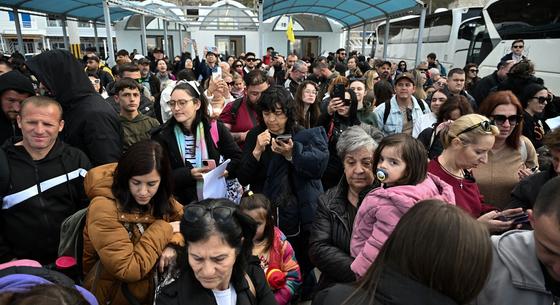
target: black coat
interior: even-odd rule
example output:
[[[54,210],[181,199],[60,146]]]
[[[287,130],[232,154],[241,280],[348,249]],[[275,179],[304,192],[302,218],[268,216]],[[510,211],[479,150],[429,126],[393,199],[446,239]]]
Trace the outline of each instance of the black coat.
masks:
[[[310,243],[309,254],[311,261],[321,272],[321,276],[319,282],[319,290],[323,289],[336,283],[344,283],[356,281],[355,275],[350,266],[354,259],[350,254],[350,244],[353,228],[353,221],[357,212],[357,208],[351,210],[350,205],[347,199],[348,187],[345,176],[343,177],[338,185],[319,196],[316,215],[314,220],[309,243]],[[372,188],[370,187],[361,191],[364,196]]]
[[[7,199],[6,197],[34,187],[38,190],[38,194],[23,201],[15,200],[20,203],[8,208],[5,202],[0,212],[0,263],[8,261],[14,258],[23,259],[23,258],[36,260],[43,264],[53,263],[57,257],[60,229],[63,220],[78,210],[87,206],[88,200],[84,190],[82,176],[68,175],[80,169],[89,170],[91,166],[89,161],[84,153],[57,140],[47,156],[40,160],[33,160],[23,146],[13,144],[21,140],[13,138],[13,142],[7,141],[2,148],[6,153],[9,166],[9,188],[4,192],[0,193],[0,198]],[[72,180],[68,182],[63,182],[48,189],[39,186],[43,182],[64,175]],[[1,181],[8,172],[4,171],[0,173]]]
[[[174,185],[174,194],[179,202],[184,205],[197,200],[196,180],[192,177],[190,169],[194,167],[192,164],[184,160],[179,149],[174,132],[174,128],[177,123],[175,119],[171,118],[152,133],[152,138],[160,143],[166,151],[169,157],[173,175]],[[233,139],[228,129],[222,123],[218,121],[217,125],[219,137],[218,148],[214,143],[210,131],[210,127],[206,122],[204,125],[205,141],[207,146],[208,157],[214,160],[217,166],[220,160],[220,156],[231,160],[227,167],[228,174],[228,178],[237,178],[237,171],[242,154],[240,149]]]
[[[194,276],[191,270],[185,270],[176,281],[162,289],[161,293],[156,297],[156,305],[217,305],[215,298],[211,290],[205,289]],[[237,296],[237,300],[236,305],[277,305],[274,295],[267,284],[264,274],[257,261],[248,265],[247,272],[255,288],[256,296],[250,291],[249,285],[245,278],[242,282],[237,284],[233,283]]]
[[[374,304],[387,305],[457,305],[457,303],[448,297],[398,273],[387,269],[382,275],[377,287],[375,294],[375,300]],[[356,289],[353,285],[347,284],[337,284],[337,285],[319,292],[311,305],[339,305],[344,303],[347,298],[353,294]],[[368,292],[361,290],[356,293],[346,304],[359,305],[364,305],[369,304],[369,296]]]
[[[265,130],[266,126],[259,125],[253,128],[247,135],[242,159],[238,174],[239,182],[243,185],[251,184],[251,190],[256,193],[262,193],[268,197],[275,206],[279,206],[279,219],[280,229],[288,236],[296,235],[302,226],[304,231],[309,231],[316,211],[317,198],[323,191],[320,179],[326,168],[329,156],[325,131],[321,128],[302,129],[294,133],[292,140],[294,144],[292,162],[287,161],[283,156],[272,152],[269,144],[258,162],[252,153],[256,145],[257,136]]]
[[[525,210],[532,209],[538,195],[542,186],[548,181],[553,178],[557,176],[556,172],[552,167],[546,170],[527,177],[521,180],[514,188],[511,193],[511,200],[509,204],[506,209],[522,207]]]
[[[543,146],[543,139],[544,135],[550,131],[550,127],[541,119],[542,115],[540,114],[535,114],[534,116],[530,115],[527,111],[523,111],[523,127],[522,134],[530,140],[536,150],[537,149]]]
[[[17,136],[21,136],[21,131],[19,127],[18,126],[16,121],[12,121],[2,112],[0,112],[0,145],[1,145],[7,140],[13,137]]]
[[[477,82],[475,87],[471,89],[471,93],[473,97],[478,105],[479,108],[483,101],[488,95],[489,95],[493,88],[497,87],[497,85],[501,82],[497,75],[497,71],[495,71],[490,75],[486,76]]]
[[[65,50],[51,50],[35,56],[25,63],[33,73],[51,92],[54,97],[62,106],[64,112],[63,116],[65,124],[61,137],[65,142],[83,151],[89,158],[94,166],[118,161],[122,152],[122,128],[118,116],[94,89],[81,64],[71,53]]]

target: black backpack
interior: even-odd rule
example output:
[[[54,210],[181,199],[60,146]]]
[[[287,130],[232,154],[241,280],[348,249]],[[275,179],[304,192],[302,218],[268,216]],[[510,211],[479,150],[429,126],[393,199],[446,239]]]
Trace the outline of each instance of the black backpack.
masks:
[[[235,100],[234,99],[230,114],[232,122],[231,126],[236,124],[236,120],[239,109],[240,108],[242,103],[246,98],[246,96],[242,97]]]

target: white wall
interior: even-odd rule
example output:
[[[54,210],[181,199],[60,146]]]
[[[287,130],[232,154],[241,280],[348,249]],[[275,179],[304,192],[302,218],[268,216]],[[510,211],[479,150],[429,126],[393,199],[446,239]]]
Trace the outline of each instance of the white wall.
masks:
[[[135,49],[140,53],[142,53],[142,45],[141,38],[142,32],[139,30],[127,30],[119,29],[115,28],[117,44],[116,50],[125,49],[131,52]],[[168,31],[168,35],[173,37],[173,55],[180,55],[180,46],[179,31]],[[149,30],[145,32],[147,36],[163,36],[163,31],[149,31]],[[187,37],[188,34],[183,30],[183,37]]]
[[[200,31],[193,27],[191,34],[191,38],[195,40],[197,44],[198,48],[198,55],[203,58],[204,47],[209,46],[215,46],[216,44],[215,36],[245,36],[245,48],[244,52],[250,51],[255,52],[259,47],[259,33],[256,31],[215,31],[217,30],[209,31]]]

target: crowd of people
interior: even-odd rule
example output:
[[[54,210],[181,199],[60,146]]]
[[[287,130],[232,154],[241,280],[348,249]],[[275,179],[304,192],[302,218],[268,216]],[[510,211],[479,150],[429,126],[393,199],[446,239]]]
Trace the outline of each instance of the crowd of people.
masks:
[[[545,121],[560,115],[560,101],[535,74],[533,63],[523,55],[524,41],[517,39],[492,74],[480,79],[476,63],[446,69],[433,52],[417,65],[367,57],[343,48],[318,58],[279,54],[270,46],[261,59],[254,52],[225,56],[215,47],[205,47],[202,59],[187,52],[170,59],[157,47],[146,56],[121,50],[116,53],[117,64],[111,68],[90,48],[81,60],[64,50],[46,51],[26,61],[19,53],[0,59],[0,199],[0,304],[152,304],[285,305],[308,301],[316,304],[552,304],[560,299],[560,177],[560,130],[548,126]],[[222,198],[205,198],[205,175],[224,162],[227,195]],[[70,254],[65,246],[70,237],[78,236]]]

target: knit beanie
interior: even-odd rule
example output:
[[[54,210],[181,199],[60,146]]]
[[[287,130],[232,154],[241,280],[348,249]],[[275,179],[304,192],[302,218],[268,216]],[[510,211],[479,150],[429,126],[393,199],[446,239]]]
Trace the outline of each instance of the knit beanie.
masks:
[[[28,93],[33,96],[35,92],[33,85],[30,79],[25,76],[20,72],[16,70],[14,70],[0,75],[0,95],[7,90],[14,90],[20,93]]]

